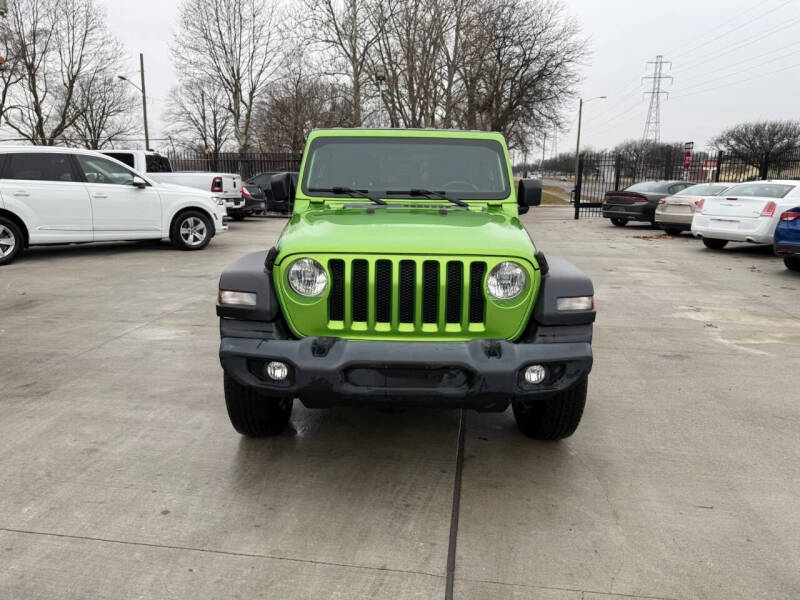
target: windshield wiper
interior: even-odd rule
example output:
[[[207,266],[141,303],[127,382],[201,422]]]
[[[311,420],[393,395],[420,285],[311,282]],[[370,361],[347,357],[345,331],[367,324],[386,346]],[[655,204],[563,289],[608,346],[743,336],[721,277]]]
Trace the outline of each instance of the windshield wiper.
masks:
[[[408,189],[410,190],[387,191],[387,195],[408,195],[412,197],[420,197],[418,196],[432,197],[446,200],[459,206],[465,208],[469,208],[468,204],[459,199],[451,197],[445,192],[434,191],[425,189]]]
[[[307,191],[317,193],[332,193],[337,195],[341,195],[345,194],[351,197],[359,197],[367,199],[379,205],[384,205],[388,204],[379,198],[369,195],[368,190],[360,190],[347,187],[335,186],[336,187],[324,188],[309,188]]]

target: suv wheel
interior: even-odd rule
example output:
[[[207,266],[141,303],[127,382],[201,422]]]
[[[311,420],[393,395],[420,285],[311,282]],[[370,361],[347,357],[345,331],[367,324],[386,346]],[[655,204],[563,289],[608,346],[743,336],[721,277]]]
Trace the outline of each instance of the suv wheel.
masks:
[[[664,227],[664,231],[667,235],[674,236],[678,236],[682,233],[682,229],[678,228],[669,227],[665,228]]]
[[[230,420],[235,430],[241,434],[250,437],[274,436],[282,432],[288,423],[293,408],[293,398],[276,398],[264,395],[255,389],[239,384],[225,372],[224,377],[224,389],[226,405]]]
[[[628,219],[623,217],[614,217],[610,219],[612,224],[618,227],[622,227],[626,225],[628,223]]]
[[[212,225],[208,217],[203,213],[196,211],[187,211],[179,215],[173,222],[170,235],[171,242],[178,248],[184,250],[199,250],[205,248],[211,240]]]
[[[568,437],[574,433],[580,423],[587,396],[587,386],[588,378],[585,376],[569,389],[556,394],[550,398],[542,400],[522,401],[513,400],[512,404],[513,412],[518,426],[525,435],[538,440],[558,440]]]
[[[795,271],[800,271],[800,256],[785,256],[783,260],[785,265],[787,269]],[[3,249],[0,245],[0,251]]]
[[[18,225],[12,221],[4,217],[0,217],[0,265],[4,265],[13,262],[22,250],[23,240],[23,235]]]
[[[728,240],[717,239],[711,238],[706,238],[702,238],[703,243],[707,248],[716,250],[720,250],[724,248],[728,244]]]

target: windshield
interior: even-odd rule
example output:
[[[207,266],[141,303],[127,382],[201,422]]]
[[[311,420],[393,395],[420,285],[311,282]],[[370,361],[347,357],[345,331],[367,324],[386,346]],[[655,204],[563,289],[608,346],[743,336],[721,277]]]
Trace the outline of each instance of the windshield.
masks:
[[[778,198],[783,198],[795,187],[791,185],[764,183],[747,183],[734,186],[729,189],[725,192],[727,196],[735,197],[740,196],[744,196]]]
[[[699,184],[687,187],[679,192],[679,195],[692,196],[713,196],[718,195],[730,187],[729,185],[712,183],[710,184]]]
[[[312,196],[330,196],[324,192],[311,190],[330,190],[334,188],[347,188],[384,194],[388,191],[407,193],[392,194],[392,198],[411,197],[410,190],[428,190],[447,193],[451,196],[466,200],[505,199],[510,193],[507,164],[502,146],[495,140],[456,138],[390,138],[320,137],[311,142],[302,184],[302,193]]]
[[[624,189],[624,191],[641,192],[659,192],[666,191],[670,184],[669,182],[642,182],[640,183],[634,184]]]

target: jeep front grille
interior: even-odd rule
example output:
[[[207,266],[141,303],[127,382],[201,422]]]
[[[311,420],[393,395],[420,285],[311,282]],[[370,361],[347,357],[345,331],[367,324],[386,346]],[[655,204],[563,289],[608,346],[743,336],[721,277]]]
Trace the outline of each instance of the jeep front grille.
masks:
[[[454,260],[446,258],[404,259],[379,258],[336,259],[328,260],[328,269],[331,279],[328,300],[328,318],[330,329],[374,330],[380,332],[446,331],[455,332],[481,329],[485,319],[486,303],[483,287],[487,268],[486,262],[479,260]]]

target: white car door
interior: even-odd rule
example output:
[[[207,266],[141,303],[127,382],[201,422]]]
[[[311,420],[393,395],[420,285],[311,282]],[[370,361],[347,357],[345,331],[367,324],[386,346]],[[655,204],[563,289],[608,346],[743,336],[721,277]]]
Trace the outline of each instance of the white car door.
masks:
[[[139,187],[133,184],[136,173],[119,163],[99,156],[84,154],[76,154],[78,162],[83,172],[92,207],[94,236],[95,241],[112,240],[156,239],[162,237],[162,215],[160,194],[151,186]]]
[[[21,217],[28,227],[31,244],[80,242],[92,241],[92,217],[89,196],[70,155],[66,153],[48,152],[14,152],[5,154],[0,189],[6,208]]]

